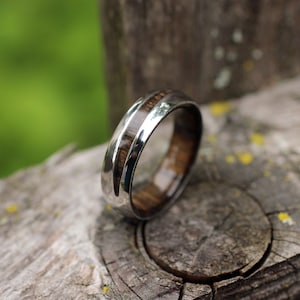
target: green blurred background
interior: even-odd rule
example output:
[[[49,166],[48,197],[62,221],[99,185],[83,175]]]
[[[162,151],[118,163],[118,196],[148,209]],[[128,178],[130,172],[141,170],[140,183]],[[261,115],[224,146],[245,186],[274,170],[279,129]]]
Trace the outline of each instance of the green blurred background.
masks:
[[[99,6],[97,0],[42,0],[0,0],[0,177],[5,176],[18,169],[38,163],[65,145],[74,142],[81,148],[89,147],[105,141],[108,136],[107,103],[107,97],[103,71],[103,58],[99,17]]]

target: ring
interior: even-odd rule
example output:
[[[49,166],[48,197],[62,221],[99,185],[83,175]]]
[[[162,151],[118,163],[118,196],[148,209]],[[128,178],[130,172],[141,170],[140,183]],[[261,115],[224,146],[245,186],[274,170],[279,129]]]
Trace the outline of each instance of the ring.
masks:
[[[197,155],[202,135],[202,117],[198,105],[190,98],[180,91],[168,90],[160,90],[139,98],[126,113],[117,127],[109,143],[104,159],[101,172],[101,182],[103,194],[109,204],[113,207],[118,209],[126,216],[133,219],[146,220],[151,218],[170,206],[183,190],[186,185]],[[174,113],[173,131],[167,151],[159,163],[153,175],[137,187],[133,187],[133,182],[135,171],[142,153],[151,135],[164,119]]]

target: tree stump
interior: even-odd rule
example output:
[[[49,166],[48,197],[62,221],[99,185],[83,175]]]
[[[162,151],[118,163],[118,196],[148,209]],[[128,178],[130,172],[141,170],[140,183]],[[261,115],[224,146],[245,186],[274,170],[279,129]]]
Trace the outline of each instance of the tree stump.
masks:
[[[73,154],[73,147],[68,147],[50,158],[43,164],[19,172],[0,182],[0,294],[3,299],[209,299],[294,299],[300,298],[300,137],[300,77],[261,92],[243,97],[238,101],[227,103],[220,102],[202,107],[205,127],[205,132],[195,171],[189,185],[173,207],[164,214],[150,221],[131,224],[105,203],[101,195],[100,168],[106,145]],[[152,163],[168,141],[164,138],[167,131],[163,130],[151,149],[145,148],[146,154],[145,166],[140,172],[148,173],[146,163]]]

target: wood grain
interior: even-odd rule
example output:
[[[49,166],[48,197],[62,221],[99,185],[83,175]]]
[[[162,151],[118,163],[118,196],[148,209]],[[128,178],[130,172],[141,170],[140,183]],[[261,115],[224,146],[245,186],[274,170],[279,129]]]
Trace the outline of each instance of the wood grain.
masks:
[[[102,23],[106,53],[107,75],[111,105],[111,121],[114,126],[135,99],[149,90],[168,87],[182,90],[201,103],[221,99],[229,99],[261,88],[288,77],[294,76],[300,72],[299,50],[300,46],[300,2],[296,0],[280,0],[272,2],[265,0],[258,1],[248,0],[237,1],[233,0],[222,1],[198,0],[183,1],[179,0],[156,0],[152,1],[142,0],[101,0]]]
[[[169,218],[173,214],[178,217],[177,230],[200,246],[199,236],[204,233],[204,229],[211,230],[215,224],[222,224],[202,244],[217,245],[217,238],[231,235],[231,241],[201,253],[193,262],[199,267],[195,271],[213,279],[206,284],[185,282],[187,280],[170,273],[176,264],[189,262],[178,257],[178,252],[174,262],[169,261],[169,271],[164,270],[153,260],[149,258],[149,246],[154,235],[161,232],[161,249],[174,241],[174,229],[171,235],[159,226],[164,219],[138,225],[129,223],[108,206],[101,197],[100,168],[106,145],[74,154],[69,147],[40,165],[21,171],[0,181],[0,294],[3,299],[196,299],[299,299],[300,190],[299,178],[300,146],[299,131],[294,129],[300,128],[300,77],[265,91],[242,98],[224,110],[222,105],[202,107],[206,130],[195,173],[185,194],[165,216]],[[150,164],[155,153],[164,147],[167,140],[163,139],[145,151]],[[183,239],[181,244],[177,241],[183,257],[188,257],[192,244]],[[268,233],[271,228],[271,249],[262,254],[268,239]],[[195,205],[193,224],[184,222],[192,212],[190,205]],[[226,197],[233,191],[241,192],[241,198]],[[253,242],[252,248],[246,248],[248,235]],[[205,204],[205,199],[201,199],[201,193],[213,200]],[[244,272],[227,273],[245,266]],[[226,219],[228,208],[233,208],[233,214]],[[170,219],[169,225],[177,223],[175,219]],[[170,257],[169,253],[163,253],[161,257]],[[257,103],[254,110],[250,103]],[[214,262],[210,269],[209,260]],[[266,112],[266,119],[260,112]],[[143,224],[145,235],[141,231]]]
[[[283,263],[281,263],[267,268],[263,271],[261,271],[248,278],[227,286],[218,289],[215,294],[214,299],[298,299],[300,294],[300,275],[299,271],[300,267],[300,256],[298,255],[288,259]]]
[[[202,180],[198,183],[191,185],[182,196],[180,201],[175,205],[164,215],[147,223],[144,230],[145,246],[151,258],[155,261],[164,269],[190,282],[209,283],[236,276],[249,272],[254,267],[267,255],[271,244],[271,225],[258,203],[252,198],[240,189],[216,182],[208,183]],[[164,240],[167,235],[168,241]]]
[[[178,189],[180,189],[186,177],[188,176],[196,158],[202,135],[202,122],[200,114],[196,108],[186,107],[184,108],[179,108],[171,113],[175,115],[173,121],[174,125],[169,147],[152,176],[134,188],[132,193],[133,205],[140,216],[148,216],[154,214],[170,201],[171,201]]]
[[[130,148],[136,135],[147,115],[160,100],[167,94],[171,92],[170,90],[168,91],[160,91],[154,92],[146,96],[145,97],[145,102],[139,109],[135,114],[135,118],[130,121],[127,128],[123,135],[122,142],[119,147],[116,159],[116,164],[114,168],[113,173],[114,191],[117,196],[119,195],[119,188],[121,177],[123,170],[128,154]]]

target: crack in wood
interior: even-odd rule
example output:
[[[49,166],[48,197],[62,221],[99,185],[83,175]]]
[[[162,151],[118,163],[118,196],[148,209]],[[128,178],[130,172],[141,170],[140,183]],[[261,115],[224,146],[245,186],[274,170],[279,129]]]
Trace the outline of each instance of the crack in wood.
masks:
[[[184,280],[180,289],[178,300],[182,300],[184,295],[184,291],[186,282]]]
[[[237,299],[236,294],[238,290],[238,299],[298,299],[300,294],[300,275],[299,271],[300,263],[300,257],[298,254],[296,257],[290,258],[284,263],[280,263],[259,271],[251,276],[243,280],[242,284],[238,282],[218,288],[215,295],[215,299]]]
[[[248,264],[244,264],[234,271],[204,279],[196,279],[191,276],[186,274],[182,276],[182,273],[178,272],[173,269],[170,269],[168,265],[166,265],[160,261],[159,264],[162,267],[167,271],[179,277],[182,277],[186,280],[193,282],[210,283],[210,282],[221,281],[225,279],[237,276],[245,273],[245,276],[249,276],[253,272],[262,265],[265,259],[264,254],[261,259],[262,259],[261,263],[257,263],[252,266],[249,271],[242,271]],[[222,217],[222,222],[220,222],[214,226],[214,230],[217,230],[223,226],[232,214],[231,209],[226,215]],[[144,227],[143,236],[143,240],[144,246],[148,255],[153,258],[152,253],[149,253],[147,249],[148,249],[145,232],[145,228]],[[197,258],[199,254],[199,249],[201,249],[204,244],[200,243],[199,247],[194,254],[194,257],[190,265],[192,266],[196,263],[195,257]],[[209,237],[205,236],[199,241],[205,241]],[[267,253],[271,245],[271,241],[267,246]],[[159,256],[166,255],[162,251]],[[194,189],[195,184],[194,182],[193,187]],[[161,227],[163,225],[157,225]],[[214,184],[215,187],[218,186]]]
[[[224,218],[221,223],[214,226],[213,231],[210,232],[210,235],[206,235],[202,237],[199,241],[199,245],[200,244],[198,249],[195,253],[191,263],[191,267],[195,266],[196,261],[205,242],[205,241],[211,237],[213,232],[216,231],[218,231],[226,222],[231,215],[232,215],[233,211],[231,209],[229,212]]]
[[[118,276],[121,281],[132,293],[138,297],[138,299],[144,300],[143,299],[143,297],[142,299],[130,285],[129,287],[129,284],[120,276]]]

